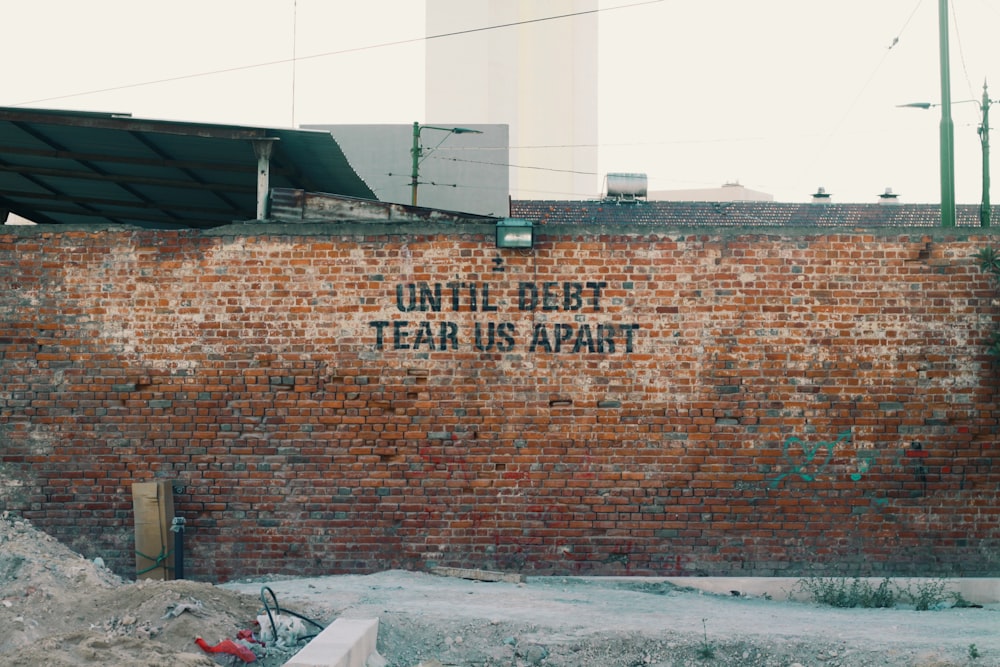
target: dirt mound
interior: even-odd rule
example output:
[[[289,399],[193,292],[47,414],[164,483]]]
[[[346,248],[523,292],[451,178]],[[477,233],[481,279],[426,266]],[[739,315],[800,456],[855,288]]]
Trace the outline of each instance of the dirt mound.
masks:
[[[201,636],[210,644],[236,637],[239,630],[251,629],[263,605],[259,598],[191,580],[126,582],[99,564],[86,559],[16,516],[0,516],[0,628],[0,664],[63,667],[98,664],[107,665],[187,666],[216,664],[193,641]],[[283,664],[294,651],[273,651],[258,662],[264,667]]]
[[[0,593],[4,599],[61,593],[79,590],[110,589],[124,584],[122,579],[100,565],[84,558],[48,535],[37,530],[28,522],[5,512],[0,517]]]

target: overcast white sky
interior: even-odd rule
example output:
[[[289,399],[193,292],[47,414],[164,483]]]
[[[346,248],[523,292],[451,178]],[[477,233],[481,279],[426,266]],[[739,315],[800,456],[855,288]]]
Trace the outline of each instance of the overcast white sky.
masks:
[[[907,101],[939,102],[938,0],[600,0],[600,164],[592,196],[599,194],[600,173],[647,172],[650,189],[715,187],[732,181],[773,194],[778,201],[807,201],[818,186],[824,186],[836,202],[872,202],[889,186],[907,203],[939,202],[939,111],[896,108]],[[108,0],[3,0],[2,79],[0,105],[124,112],[141,117],[288,127],[312,123],[410,123],[423,120],[424,4],[423,0]],[[995,83],[994,99],[1000,99],[1000,0],[950,0],[951,73],[956,145],[956,191],[958,203],[977,203],[981,195],[981,149],[977,132],[980,104],[957,102],[981,97],[984,78]],[[530,4],[540,17],[563,13],[562,7],[540,0]]]

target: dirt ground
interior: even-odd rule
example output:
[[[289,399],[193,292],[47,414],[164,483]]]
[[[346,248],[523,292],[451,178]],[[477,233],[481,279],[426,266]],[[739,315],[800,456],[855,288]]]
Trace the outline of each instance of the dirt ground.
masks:
[[[165,667],[244,663],[222,655],[209,656],[193,642],[200,635],[211,645],[249,628],[263,609],[261,587],[268,586],[282,607],[325,625],[339,617],[379,618],[379,655],[371,664],[395,667],[533,667],[627,667],[736,666],[917,667],[1000,666],[1000,604],[920,612],[902,607],[887,610],[837,609],[806,603],[741,595],[708,594],[651,579],[532,577],[523,583],[479,582],[424,573],[390,571],[369,575],[236,582],[220,586],[190,581],[127,582],[16,518],[0,516],[0,664],[11,667],[149,666]],[[265,667],[281,666],[298,648],[270,648],[255,663]]]

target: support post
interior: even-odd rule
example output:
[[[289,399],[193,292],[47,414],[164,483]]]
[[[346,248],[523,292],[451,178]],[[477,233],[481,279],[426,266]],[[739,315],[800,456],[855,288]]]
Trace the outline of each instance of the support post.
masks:
[[[989,109],[991,103],[988,94],[987,85],[984,81],[981,111],[981,124],[979,128],[982,150],[982,196],[980,210],[980,225],[985,228],[991,226],[990,170],[989,141]]]
[[[251,139],[257,162],[257,187],[256,220],[266,220],[268,213],[267,205],[269,190],[269,166],[274,144],[279,139],[275,138]]]
[[[943,227],[955,227],[955,217],[954,139],[951,112],[948,6],[947,0],[939,0],[940,73],[942,94],[941,101],[942,116],[940,126],[941,196],[941,223]]]

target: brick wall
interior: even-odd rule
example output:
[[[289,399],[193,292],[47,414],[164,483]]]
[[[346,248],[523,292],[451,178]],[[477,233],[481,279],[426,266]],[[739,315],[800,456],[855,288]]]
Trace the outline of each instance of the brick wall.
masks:
[[[132,480],[173,479],[177,512],[187,519],[187,569],[190,576],[217,579],[266,573],[317,574],[442,565],[521,570],[532,573],[773,575],[844,574],[1000,575],[997,369],[983,347],[997,317],[996,289],[977,268],[973,253],[995,239],[962,231],[912,234],[698,232],[544,227],[534,251],[497,251],[489,227],[427,228],[256,226],[215,232],[21,229],[0,232],[0,508],[19,512],[89,557],[101,556],[122,574],[133,570]]]

